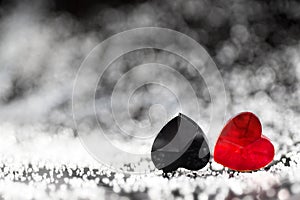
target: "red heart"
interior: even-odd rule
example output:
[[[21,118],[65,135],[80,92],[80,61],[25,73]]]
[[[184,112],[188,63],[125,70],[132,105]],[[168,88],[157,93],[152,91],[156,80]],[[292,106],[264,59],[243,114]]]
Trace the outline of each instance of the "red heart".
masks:
[[[274,148],[272,144],[269,139],[262,135],[262,127],[260,122],[258,118],[253,113],[249,112],[243,112],[232,118],[226,125],[223,129],[219,137],[215,147],[214,154],[214,160],[219,163],[231,169],[239,171],[245,171],[256,170],[265,166],[273,160],[274,156]]]

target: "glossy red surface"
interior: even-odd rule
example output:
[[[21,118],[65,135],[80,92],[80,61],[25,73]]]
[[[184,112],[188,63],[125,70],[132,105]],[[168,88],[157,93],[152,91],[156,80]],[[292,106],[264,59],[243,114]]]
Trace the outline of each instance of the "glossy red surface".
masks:
[[[261,124],[259,120],[253,113],[247,112],[243,112],[234,117],[226,124],[221,133],[216,144],[214,152],[214,160],[219,163],[231,169],[239,171],[249,171],[258,169],[263,167],[270,163],[274,157],[274,148],[272,144],[269,139],[262,135],[262,129]]]

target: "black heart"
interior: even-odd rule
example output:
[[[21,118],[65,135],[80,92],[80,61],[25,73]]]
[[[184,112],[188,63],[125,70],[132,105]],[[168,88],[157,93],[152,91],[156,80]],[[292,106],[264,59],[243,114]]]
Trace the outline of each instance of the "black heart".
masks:
[[[151,153],[151,157],[154,164],[158,169],[162,169],[165,173],[174,171],[181,167],[191,170],[198,170],[206,166],[210,158],[210,152],[207,140],[205,135],[200,127],[191,119],[183,114],[179,113],[179,115],[174,118],[167,123],[161,130],[155,139],[152,148]]]

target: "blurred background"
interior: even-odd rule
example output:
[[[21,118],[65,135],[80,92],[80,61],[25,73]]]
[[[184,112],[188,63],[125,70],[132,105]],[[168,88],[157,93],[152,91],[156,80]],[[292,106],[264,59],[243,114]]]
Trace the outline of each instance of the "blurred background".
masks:
[[[225,1],[191,0],[168,0],[164,1],[152,0],[112,0],[108,1],[85,0],[0,1],[0,177],[0,198],[7,199],[245,199],[299,199],[300,187],[299,165],[300,135],[300,83],[300,2],[291,0],[284,1],[232,0]],[[129,29],[149,26],[169,28],[184,33],[201,44],[216,64],[222,76],[226,92],[226,120],[238,113],[247,110],[255,113],[261,120],[263,132],[273,142],[276,152],[274,161],[264,169],[250,173],[238,173],[227,169],[212,161],[202,170],[193,172],[182,169],[173,174],[172,178],[163,178],[160,171],[142,175],[131,175],[115,172],[95,160],[81,144],[73,121],[72,106],[72,90],[77,71],[86,57],[95,46],[112,35]],[[116,60],[104,73],[101,90],[97,90],[96,99],[100,109],[99,120],[107,132],[114,130],[113,121],[105,109],[107,101],[104,97],[111,95],[111,91],[123,74],[135,66],[158,58],[176,69],[189,81],[197,95],[201,110],[201,116],[195,120],[207,132],[209,124],[211,99],[203,78],[196,73],[186,62],[169,53],[148,49],[129,53]],[[123,118],[126,125],[128,120],[132,120],[139,126],[147,126],[159,128],[180,110],[172,93],[165,88],[155,85],[145,85],[134,91],[128,105],[128,111],[132,119]],[[127,127],[132,135],[151,139],[141,145],[142,151],[147,152],[155,135],[138,132],[131,127]],[[170,84],[177,85],[178,91],[183,91],[182,86],[169,76],[161,74]],[[137,77],[146,76],[148,72],[143,71],[124,80],[130,83]],[[196,116],[193,104],[187,104],[189,108],[187,115]],[[94,114],[91,110],[81,112],[82,120]],[[122,145],[123,138],[117,138],[118,145]],[[126,85],[121,91],[128,93]],[[129,151],[136,146],[130,146]]]

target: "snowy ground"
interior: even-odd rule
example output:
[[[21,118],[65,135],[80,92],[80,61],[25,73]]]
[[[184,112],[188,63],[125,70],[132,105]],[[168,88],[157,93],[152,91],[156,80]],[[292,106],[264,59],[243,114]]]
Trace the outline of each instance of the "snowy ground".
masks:
[[[181,169],[167,177],[163,176],[161,171],[140,175],[132,175],[115,172],[95,161],[83,147],[79,139],[74,137],[72,129],[62,128],[58,129],[57,135],[51,135],[43,131],[46,127],[38,126],[34,128],[23,126],[17,128],[10,123],[1,124],[1,138],[0,193],[2,198],[7,199],[106,199],[193,199],[256,199],[298,199],[295,195],[300,194],[300,143],[296,141],[289,145],[281,141],[289,141],[281,137],[273,138],[276,149],[276,155],[274,161],[264,169],[258,171],[246,173],[240,173],[229,170],[212,161],[204,169],[194,172]],[[21,140],[13,135],[21,130],[28,135]],[[11,133],[9,138],[5,133]]]

